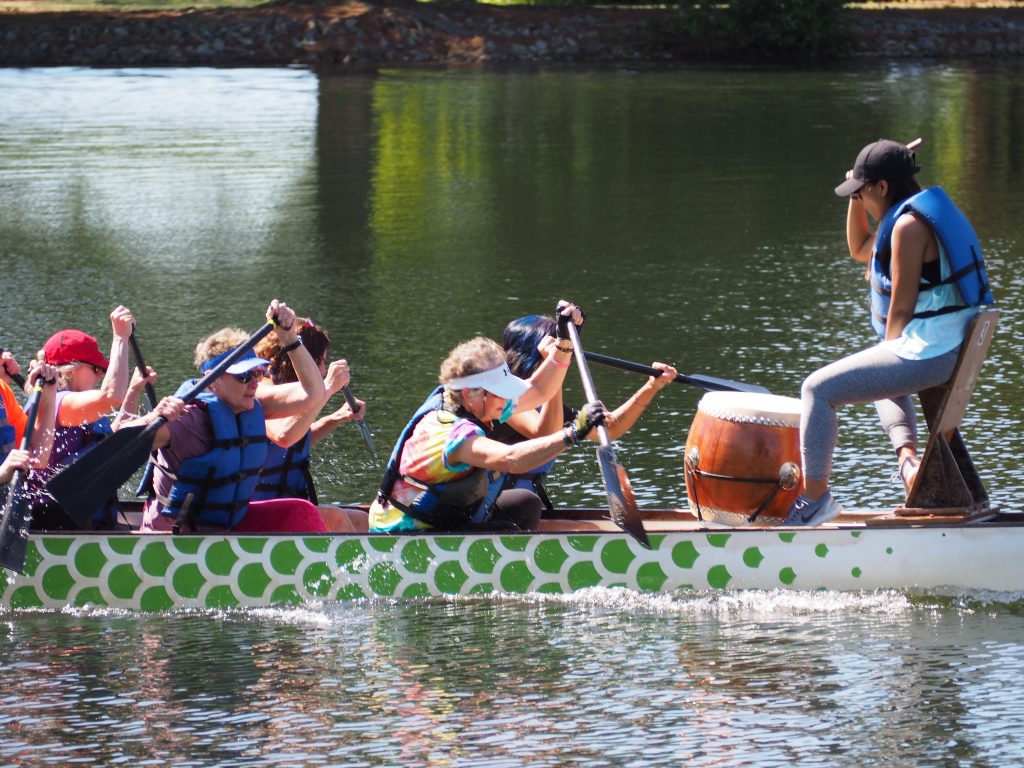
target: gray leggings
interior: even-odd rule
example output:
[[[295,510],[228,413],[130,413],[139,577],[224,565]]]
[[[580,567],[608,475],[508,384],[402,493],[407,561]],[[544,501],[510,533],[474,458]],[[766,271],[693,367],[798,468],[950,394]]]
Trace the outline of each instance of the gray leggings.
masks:
[[[843,405],[873,402],[895,450],[908,445],[917,446],[916,416],[911,395],[930,387],[946,383],[950,379],[959,354],[958,348],[937,357],[921,360],[903,359],[877,345],[851,355],[819,369],[806,378],[802,386],[801,451],[805,478],[826,481],[831,474],[833,453],[837,442],[838,424],[836,409]]]

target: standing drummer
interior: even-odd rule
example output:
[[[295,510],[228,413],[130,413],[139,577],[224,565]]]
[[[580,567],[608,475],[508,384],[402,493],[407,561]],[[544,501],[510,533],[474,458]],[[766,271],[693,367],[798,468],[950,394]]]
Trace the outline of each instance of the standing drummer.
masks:
[[[803,382],[800,438],[806,488],[790,508],[786,525],[816,525],[835,518],[843,510],[828,489],[838,427],[836,409],[842,405],[873,402],[896,452],[899,476],[908,493],[918,469],[916,417],[911,395],[950,380],[970,321],[981,305],[993,302],[981,255],[981,249],[971,224],[939,186],[923,189],[914,177],[919,170],[914,152],[903,143],[882,139],[865,146],[835,193],[848,199],[846,234],[849,251],[854,261],[869,264],[871,321],[880,340],[872,346],[815,371]],[[868,216],[877,223],[873,233]]]

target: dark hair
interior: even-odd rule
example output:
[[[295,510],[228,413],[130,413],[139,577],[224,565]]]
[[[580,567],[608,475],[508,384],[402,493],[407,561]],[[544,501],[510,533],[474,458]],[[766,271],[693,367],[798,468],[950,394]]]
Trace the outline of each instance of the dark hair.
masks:
[[[259,342],[255,350],[258,356],[270,360],[270,373],[274,383],[288,383],[297,381],[297,377],[287,353],[284,353],[282,347],[275,334],[270,334]],[[302,322],[302,328],[299,335],[305,347],[316,362],[326,361],[330,346],[330,340],[325,330],[312,318],[297,318],[297,322]]]
[[[911,196],[920,192],[922,188],[915,176],[906,176],[893,180],[887,180],[889,183],[891,204],[894,206],[899,204]]]
[[[522,378],[529,378],[539,365],[542,359],[539,350],[540,343],[546,337],[556,335],[556,322],[551,318],[546,316],[530,315],[511,321],[505,328],[503,334],[503,345],[510,370],[515,375]]]

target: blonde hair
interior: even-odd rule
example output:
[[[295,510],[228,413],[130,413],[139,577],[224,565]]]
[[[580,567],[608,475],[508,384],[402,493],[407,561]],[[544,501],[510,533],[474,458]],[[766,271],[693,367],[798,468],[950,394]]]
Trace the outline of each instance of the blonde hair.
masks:
[[[505,363],[506,357],[502,346],[490,338],[479,336],[460,344],[453,348],[440,366],[439,383],[447,385],[452,379],[470,375],[495,368]],[[457,407],[463,404],[461,391],[454,391],[446,387],[445,393],[451,404]]]
[[[249,340],[249,334],[240,328],[225,328],[210,335],[198,343],[195,350],[194,364],[198,368],[206,361],[237,347]]]

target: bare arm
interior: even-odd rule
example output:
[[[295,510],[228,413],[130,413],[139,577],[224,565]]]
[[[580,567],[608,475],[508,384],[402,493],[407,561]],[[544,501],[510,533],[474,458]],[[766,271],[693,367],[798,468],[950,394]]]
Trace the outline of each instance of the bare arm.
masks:
[[[173,422],[181,416],[187,406],[181,399],[174,397],[165,397],[157,404],[156,408],[140,417],[115,421],[116,429],[128,427],[144,427],[162,417],[168,422]],[[158,450],[166,447],[170,444],[171,434],[166,423],[156,430],[151,450]]]
[[[287,352],[299,382],[292,384],[286,384],[275,387],[259,398],[268,419],[300,415],[307,409],[314,408],[318,411],[325,400],[325,389],[318,366],[304,346],[300,344]],[[277,320],[274,331],[282,347],[287,348],[300,339],[294,311],[285,304],[274,299],[267,311],[267,318],[276,316]]]
[[[34,388],[37,378],[42,378],[44,382],[36,422],[29,448],[32,466],[38,468],[42,468],[48,465],[55,434],[56,412],[57,370],[55,366],[43,363],[33,365],[26,382]]]
[[[657,377],[650,377],[644,385],[625,402],[609,415],[606,421],[607,432],[610,439],[617,439],[627,432],[636,422],[642,413],[646,409],[661,390],[676,378],[678,372],[674,367],[655,361],[651,366],[662,371],[661,375]],[[597,439],[596,433],[591,433],[589,439]]]
[[[568,446],[565,439],[565,430],[559,430],[553,434],[524,441],[511,446],[479,435],[465,439],[451,454],[451,462],[466,464],[507,473],[523,473],[543,464],[562,453]]]
[[[912,215],[906,214],[898,218],[893,233],[891,268],[892,274],[892,294],[887,319],[886,340],[899,338],[913,316],[918,296],[923,266],[926,260],[934,260],[938,253],[934,235],[927,225]]]
[[[873,244],[873,235],[865,208],[861,200],[851,197],[849,200],[846,223],[846,236],[848,248],[851,256],[857,262],[866,264],[869,262]]]
[[[63,398],[58,414],[58,423],[62,426],[76,426],[93,422],[119,408],[128,388],[131,368],[128,358],[129,352],[128,338],[134,326],[134,316],[125,306],[119,306],[110,314],[113,336],[108,367],[98,389],[80,392],[71,392]]]

